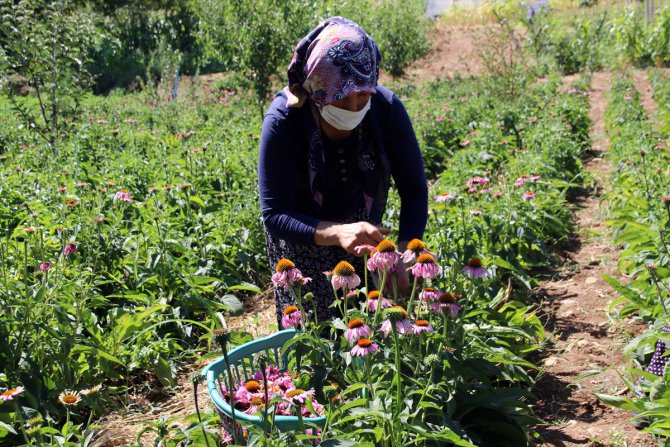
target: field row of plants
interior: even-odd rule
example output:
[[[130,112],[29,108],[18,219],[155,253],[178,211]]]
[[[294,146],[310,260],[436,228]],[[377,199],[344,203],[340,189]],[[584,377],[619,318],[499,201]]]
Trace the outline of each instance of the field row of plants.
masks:
[[[612,230],[614,242],[623,247],[619,260],[619,269],[631,279],[624,284],[611,277],[604,278],[622,296],[611,304],[611,309],[621,317],[637,317],[649,326],[648,330],[631,340],[625,348],[626,357],[629,361],[625,379],[635,397],[598,396],[605,402],[638,413],[637,419],[647,419],[650,425],[645,430],[651,433],[661,442],[666,442],[669,434],[668,421],[670,414],[668,380],[668,367],[658,375],[646,371],[658,340],[670,341],[664,327],[670,325],[670,316],[668,312],[670,288],[670,246],[667,239],[670,226],[669,166],[670,156],[668,141],[662,138],[647,116],[640,103],[640,97],[629,77],[622,75],[613,84],[611,99],[606,112],[606,127],[611,140],[609,156],[617,168],[612,176],[612,189],[606,196],[609,206],[608,224]],[[661,106],[658,116],[661,127],[669,125],[662,122],[664,104],[668,104],[670,79],[660,71],[653,71],[654,100]]]
[[[566,74],[576,73],[587,70],[598,70],[615,67],[620,64],[632,64],[638,66],[654,65],[664,67],[670,65],[670,10],[667,6],[657,11],[653,22],[647,25],[644,14],[638,6],[632,5],[621,11],[593,8],[590,14],[585,13],[577,17],[562,17],[558,14],[550,14],[545,11],[533,16],[524,22],[528,31],[529,44],[539,58],[550,58],[547,62]]]
[[[259,128],[253,92],[222,82],[179,101],[163,102],[149,92],[85,98],[86,117],[56,154],[8,112],[1,115],[11,149],[0,156],[2,170],[0,266],[4,314],[0,319],[0,332],[7,343],[0,347],[0,361],[6,366],[1,385],[8,390],[24,387],[23,393],[0,407],[3,434],[30,432],[26,444],[54,435],[50,428],[84,423],[106,409],[139,379],[174,384],[178,365],[211,341],[211,330],[219,326],[218,313],[240,308],[243,293],[258,293],[269,281],[255,190],[255,163]],[[580,180],[580,153],[587,145],[587,100],[580,86],[559,94],[557,79],[536,85],[532,74],[521,70],[516,91],[503,101],[496,80],[440,81],[421,89],[399,87],[422,141],[436,197],[425,242],[435,253],[444,273],[425,284],[452,296],[460,295],[458,318],[433,321],[435,333],[429,342],[445,348],[434,362],[440,370],[426,398],[438,416],[430,424],[442,424],[445,439],[469,439],[482,445],[500,437],[486,432],[484,422],[495,416],[514,444],[527,439],[529,404],[518,400],[532,385],[534,367],[527,357],[540,348],[544,333],[531,298],[531,269],[551,262],[550,247],[564,239],[572,226],[565,199]],[[374,418],[341,419],[331,427],[330,435],[375,440]],[[105,391],[72,407],[62,405],[66,397],[92,389],[102,384]],[[393,432],[406,440],[416,439],[428,423],[423,420],[410,431]],[[462,273],[464,266],[489,272],[484,279],[472,278]],[[400,362],[417,365],[409,340]],[[379,374],[375,388],[389,389],[390,375]],[[399,209],[393,199],[387,217],[391,225]],[[372,402],[366,399],[349,408],[359,413]],[[232,342],[249,340],[244,334]],[[37,107],[27,99],[25,107]]]
[[[402,91],[421,136],[428,159],[434,163],[433,204],[424,246],[435,256],[416,258],[412,272],[415,284],[409,297],[390,293],[384,298],[403,307],[371,312],[370,300],[342,307],[343,295],[355,288],[364,298],[372,276],[392,276],[379,267],[370,254],[371,272],[354,272],[334,265],[333,276],[359,279],[338,294],[342,317],[334,322],[314,322],[305,316],[300,305],[286,312],[286,326],[302,325],[301,333],[289,343],[301,355],[291,365],[301,380],[298,388],[314,390],[315,409],[325,405],[325,426],[318,436],[333,441],[351,440],[358,445],[408,445],[430,443],[469,446],[530,445],[533,420],[530,394],[536,369],[531,356],[543,347],[544,332],[531,291],[533,268],[550,264],[552,247],[566,238],[572,226],[566,198],[581,181],[581,152],[588,147],[588,103],[584,88],[587,78],[561,94],[557,78],[543,84],[533,84],[534,77],[514,73],[520,79],[514,100],[500,98],[496,80],[438,81],[421,90]],[[283,445],[292,442],[296,433],[266,436],[261,429],[251,427],[250,444]],[[260,374],[255,379],[237,384],[241,399],[245,400],[244,388],[256,390]],[[263,407],[241,404],[238,411],[262,415]],[[308,301],[309,286],[296,281],[299,296]],[[272,405],[281,408],[282,395],[268,403],[268,414],[273,414]],[[391,253],[393,249],[380,244],[376,251]],[[415,244],[416,256],[423,252],[424,244]],[[364,331],[363,346],[354,335]],[[381,301],[373,292],[374,309]],[[299,258],[290,267],[300,269]],[[298,439],[313,439],[313,432]],[[286,272],[286,266],[277,266],[279,272]]]

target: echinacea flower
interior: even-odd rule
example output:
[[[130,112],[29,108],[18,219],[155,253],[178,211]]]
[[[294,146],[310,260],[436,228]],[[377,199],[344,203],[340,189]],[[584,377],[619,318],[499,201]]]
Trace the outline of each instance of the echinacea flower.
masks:
[[[23,393],[25,387],[19,386],[18,387],[6,390],[1,394],[0,395],[0,401],[9,401],[13,400],[14,397],[18,396]]]
[[[400,254],[397,251],[395,244],[388,239],[383,239],[375,248],[375,249],[367,263],[368,270],[381,272],[382,271],[388,271],[395,267],[400,258]]]
[[[455,197],[452,195],[448,193],[443,193],[439,195],[434,197],[435,201],[438,203],[443,202],[447,202],[452,201]]]
[[[415,277],[420,278],[430,279],[435,277],[441,273],[441,267],[436,264],[434,258],[431,254],[427,253],[423,253],[416,259],[416,263],[409,269]]]
[[[282,328],[286,329],[299,326],[302,322],[302,315],[296,306],[291,305],[286,307],[283,312],[282,323]]]
[[[123,189],[117,192],[114,197],[116,201],[117,200],[123,201],[128,203],[132,203],[133,201],[131,195],[127,190]]]
[[[534,199],[536,196],[536,194],[530,191],[528,191],[523,194],[522,198],[527,201],[530,200]]]
[[[401,259],[405,264],[409,264],[414,261],[415,261],[417,257],[424,253],[429,253],[435,258],[437,258],[435,254],[427,250],[427,248],[424,242],[417,238],[413,238],[407,245],[407,249],[403,253]]]
[[[527,175],[523,174],[521,174],[517,179],[514,184],[515,187],[519,187],[525,184],[526,183],[531,181],[531,180]]]
[[[102,390],[102,386],[101,383],[90,388],[82,390],[80,394],[85,395],[90,395],[95,394],[101,391]]]
[[[463,274],[471,276],[475,278],[480,278],[492,276],[489,270],[482,266],[482,262],[480,258],[474,257],[468,260],[466,266],[462,270]]]
[[[374,290],[369,292],[366,302],[366,306],[368,311],[372,312],[376,312],[377,308],[380,304],[379,299],[380,301],[380,291]],[[381,296],[381,308],[383,309],[391,307],[390,302],[385,298]]]
[[[260,383],[254,380],[251,380],[246,382],[244,386],[245,386],[246,390],[250,392],[251,393],[255,393],[259,392],[261,387]]]
[[[354,247],[354,250],[356,254],[361,255],[368,255],[373,251],[375,247],[371,245],[362,245]]]
[[[293,389],[286,392],[285,397],[288,401],[294,404],[304,404],[306,400],[310,397],[314,395],[315,391],[313,390],[307,390],[307,391],[300,389]]]
[[[39,266],[39,270],[43,272],[47,272],[48,271],[52,268],[52,264],[50,262],[46,261],[44,262],[42,262]]]
[[[77,405],[80,401],[79,393],[74,391],[65,391],[60,394],[58,398],[60,402],[64,405],[68,406],[72,406]]]
[[[429,322],[426,320],[420,319],[415,321],[412,329],[413,329],[414,334],[419,334],[425,332],[434,332],[433,328],[431,327]]]
[[[438,301],[440,298],[441,294],[439,291],[432,287],[425,287],[419,294],[419,298],[425,301],[430,302]]]
[[[453,294],[446,292],[440,295],[439,301],[431,305],[430,308],[432,311],[438,314],[443,314],[447,311],[450,318],[455,318],[458,313],[463,307],[455,302],[462,296],[458,294]]]
[[[76,243],[72,242],[70,242],[66,244],[64,248],[64,254],[67,255],[71,255],[77,253],[78,248],[77,247]]]
[[[360,318],[354,318],[349,321],[347,330],[345,334],[345,339],[350,342],[357,340],[361,338],[369,337],[371,333],[370,326],[366,325],[364,320]]]
[[[331,282],[333,287],[336,291],[341,289],[345,291],[353,290],[360,285],[360,277],[356,274],[353,266],[348,261],[340,261],[333,270],[331,274]]]
[[[477,216],[482,215],[482,211],[473,209],[474,210],[470,210],[469,214],[473,216]]]
[[[350,351],[352,356],[359,356],[363,357],[368,355],[373,354],[379,351],[379,346],[371,340],[366,338],[362,338],[357,341],[355,346]]]
[[[294,263],[286,258],[282,258],[276,263],[275,272],[272,276],[272,281],[275,286],[278,287],[286,288],[294,286],[300,286],[306,284],[311,281],[311,278],[304,277],[299,269],[296,268]]]
[[[393,306],[385,310],[385,314],[387,318],[381,325],[380,330],[386,339],[392,331],[394,322],[398,334],[409,335],[413,334],[412,326],[408,319],[406,310],[400,306]]]

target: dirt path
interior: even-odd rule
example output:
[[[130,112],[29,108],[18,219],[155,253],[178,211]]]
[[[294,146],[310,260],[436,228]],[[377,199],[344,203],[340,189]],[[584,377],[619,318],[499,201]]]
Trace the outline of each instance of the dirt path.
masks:
[[[544,361],[544,373],[536,388],[538,398],[537,411],[548,425],[538,430],[545,441],[537,446],[622,446],[649,447],[657,445],[649,435],[636,431],[629,422],[630,415],[625,411],[604,406],[594,397],[594,393],[626,395],[627,388],[617,373],[623,366],[623,346],[631,336],[642,328],[631,327],[630,323],[610,321],[607,315],[608,304],[618,296],[601,278],[602,273],[617,277],[616,266],[618,250],[610,246],[607,230],[603,223],[605,210],[600,198],[608,183],[608,177],[611,167],[603,156],[607,152],[609,141],[604,132],[603,114],[607,103],[607,93],[610,88],[610,74],[596,72],[592,81],[590,101],[591,105],[592,137],[594,156],[585,163],[595,182],[590,192],[578,198],[576,217],[578,229],[573,250],[555,277],[543,282],[541,287],[546,297],[545,310],[550,314],[547,330],[554,333],[554,344]],[[588,371],[604,371],[600,374],[588,376]]]

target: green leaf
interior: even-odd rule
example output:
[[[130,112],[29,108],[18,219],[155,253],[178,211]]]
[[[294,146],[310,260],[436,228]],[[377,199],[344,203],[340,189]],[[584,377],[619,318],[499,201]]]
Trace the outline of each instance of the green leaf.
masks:
[[[637,405],[632,399],[623,397],[617,396],[608,395],[599,393],[595,393],[595,396],[600,400],[607,405],[635,412],[639,412],[643,410],[641,406]]]
[[[225,294],[221,299],[222,303],[229,308],[229,313],[232,315],[239,315],[243,313],[244,307],[242,301],[233,294]]]
[[[166,359],[160,356],[152,361],[153,371],[156,375],[160,382],[165,386],[172,387],[176,386],[176,371],[172,365]]]
[[[261,294],[263,293],[262,289],[255,285],[247,282],[242,282],[242,283],[228,287],[228,290],[235,290],[248,291],[256,293]]]
[[[0,438],[5,437],[8,433],[17,434],[17,433],[12,426],[4,422],[0,421]]]
[[[98,356],[121,365],[125,366],[126,364],[116,357],[106,352],[94,347],[88,346],[79,345],[74,347],[71,351],[71,356],[80,353],[85,353],[94,357]]]

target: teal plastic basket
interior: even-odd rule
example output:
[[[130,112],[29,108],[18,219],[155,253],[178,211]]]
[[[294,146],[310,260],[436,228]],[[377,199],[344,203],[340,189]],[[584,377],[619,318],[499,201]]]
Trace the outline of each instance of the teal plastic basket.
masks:
[[[294,337],[298,333],[293,329],[287,329],[266,337],[249,342],[231,350],[228,354],[234,384],[250,380],[255,372],[260,371],[257,359],[258,355],[262,353],[266,355],[268,364],[273,364],[281,370],[286,370],[288,361],[287,356],[282,354],[282,348],[287,341]],[[225,424],[231,426],[232,408],[223,396],[223,390],[228,388],[227,365],[223,357],[204,368],[200,374],[206,378],[207,389],[210,396]],[[287,416],[277,415],[275,419],[275,426],[281,431],[296,431],[300,429],[300,424],[297,416]],[[263,417],[250,415],[240,411],[235,411],[236,420],[253,425],[263,428]],[[326,416],[312,418],[303,418],[306,427],[312,424],[322,428],[325,424]],[[228,427],[238,431],[240,427]]]

